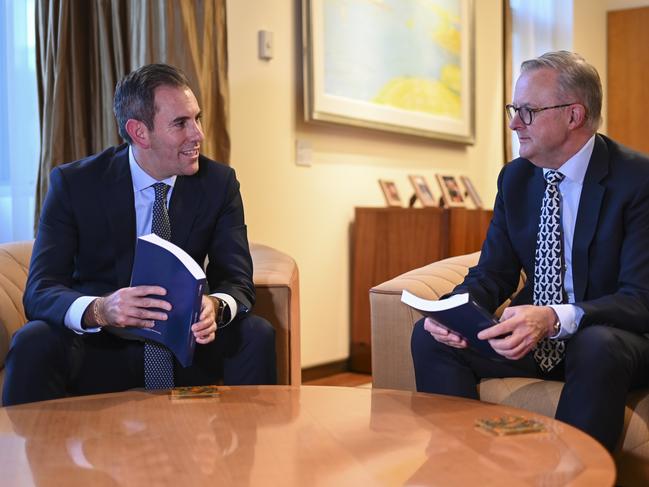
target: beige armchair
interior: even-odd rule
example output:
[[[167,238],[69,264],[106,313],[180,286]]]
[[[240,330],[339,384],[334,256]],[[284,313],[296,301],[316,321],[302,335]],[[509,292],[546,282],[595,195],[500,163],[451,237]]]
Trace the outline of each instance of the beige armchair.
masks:
[[[276,328],[276,344],[278,383],[299,385],[301,381],[300,354],[299,289],[299,276],[297,266],[293,259],[277,250],[263,245],[250,244],[254,268],[253,280],[257,291],[257,302],[254,309],[256,314],[265,318]],[[32,249],[32,241],[0,244],[0,393],[4,378],[4,366],[9,344],[14,332],[26,322],[22,301]]]
[[[401,290],[406,289],[424,298],[436,299],[452,290],[456,284],[461,282],[470,267],[476,264],[480,254],[476,253],[450,258],[408,272],[370,289],[372,353],[372,375],[374,387],[415,391],[415,382],[410,350],[410,337],[414,323],[420,319],[420,315],[400,302]],[[649,390],[635,391],[628,396],[623,437],[615,455],[618,472],[617,484],[626,486],[649,485]],[[554,416],[563,383],[536,379],[516,378],[482,380],[478,388],[481,400],[518,407],[549,416]]]

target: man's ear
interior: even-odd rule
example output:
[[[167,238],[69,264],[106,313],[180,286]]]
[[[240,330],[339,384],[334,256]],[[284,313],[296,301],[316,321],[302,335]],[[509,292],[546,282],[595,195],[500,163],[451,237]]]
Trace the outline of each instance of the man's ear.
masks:
[[[586,108],[581,104],[574,104],[570,106],[570,115],[569,128],[576,129],[582,127],[586,122]]]
[[[129,119],[125,124],[125,128],[132,140],[134,145],[147,150],[150,146],[149,135],[149,131],[145,124],[138,120],[133,119]]]

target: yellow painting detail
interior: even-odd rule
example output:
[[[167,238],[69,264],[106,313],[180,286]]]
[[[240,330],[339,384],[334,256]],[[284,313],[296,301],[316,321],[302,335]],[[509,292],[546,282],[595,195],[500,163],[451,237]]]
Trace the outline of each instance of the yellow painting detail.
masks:
[[[373,101],[376,103],[388,105],[399,109],[422,112],[439,116],[443,116],[460,119],[461,115],[461,100],[458,92],[452,90],[445,84],[436,80],[400,77],[389,81],[380,91]]]
[[[461,34],[458,28],[460,24],[460,19],[446,10],[435,5],[430,5],[430,9],[435,13],[439,20],[439,24],[435,30],[431,35],[434,42],[451,53],[457,55],[459,55],[461,51]]]
[[[443,67],[441,72],[440,81],[451,90],[459,95],[461,94],[461,89],[462,75],[460,67],[457,65],[452,64],[448,64]]]

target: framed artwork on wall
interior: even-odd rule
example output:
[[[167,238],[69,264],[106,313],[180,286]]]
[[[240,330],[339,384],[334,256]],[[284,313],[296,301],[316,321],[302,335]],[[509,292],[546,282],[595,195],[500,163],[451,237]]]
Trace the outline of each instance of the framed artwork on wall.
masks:
[[[438,205],[429,186],[424,177],[420,175],[409,175],[408,177],[415,191],[416,196],[424,207],[433,207]]]
[[[302,0],[304,106],[306,120],[346,124],[472,144],[474,140],[474,115],[473,0],[384,0],[378,1],[356,0]]]
[[[379,179],[379,183],[381,188],[388,206],[397,207],[401,207],[402,203],[395,183],[392,181]]]
[[[437,174],[436,178],[441,189],[444,206],[449,207],[464,207],[465,204],[461,188],[457,181],[455,176],[449,175],[441,175]]]

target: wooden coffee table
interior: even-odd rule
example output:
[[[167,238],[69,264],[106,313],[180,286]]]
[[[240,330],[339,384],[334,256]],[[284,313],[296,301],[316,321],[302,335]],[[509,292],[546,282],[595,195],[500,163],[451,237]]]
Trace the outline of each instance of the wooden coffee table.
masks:
[[[0,409],[0,484],[27,486],[164,486],[189,487],[206,485],[299,486],[388,486],[397,485],[480,486],[537,485],[612,486],[616,472],[610,455],[593,438],[565,424],[521,410],[469,400],[391,390],[313,386],[264,386],[260,387],[223,387],[219,397],[172,401],[167,393],[135,391],[43,402]],[[496,438],[474,427],[475,419],[516,413],[545,422],[548,432]]]

